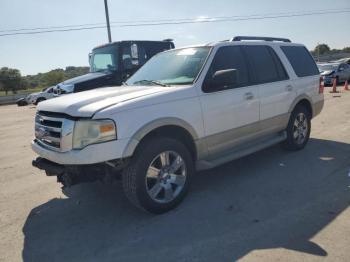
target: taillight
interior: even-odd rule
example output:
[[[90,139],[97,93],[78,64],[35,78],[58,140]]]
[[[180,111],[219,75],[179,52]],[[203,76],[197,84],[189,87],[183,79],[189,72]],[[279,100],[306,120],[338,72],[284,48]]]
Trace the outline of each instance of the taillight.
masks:
[[[319,82],[319,94],[323,94],[324,92],[324,78],[325,77],[321,76]]]

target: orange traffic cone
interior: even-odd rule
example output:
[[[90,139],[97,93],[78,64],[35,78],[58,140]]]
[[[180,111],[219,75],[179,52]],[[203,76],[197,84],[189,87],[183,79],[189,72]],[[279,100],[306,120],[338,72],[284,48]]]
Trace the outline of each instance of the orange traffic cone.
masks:
[[[337,89],[336,91],[337,83],[337,79],[335,78],[333,78],[333,84],[332,91],[329,92],[332,93],[338,93]]]
[[[344,90],[349,91],[350,91],[348,84],[348,80],[346,80],[344,86]]]

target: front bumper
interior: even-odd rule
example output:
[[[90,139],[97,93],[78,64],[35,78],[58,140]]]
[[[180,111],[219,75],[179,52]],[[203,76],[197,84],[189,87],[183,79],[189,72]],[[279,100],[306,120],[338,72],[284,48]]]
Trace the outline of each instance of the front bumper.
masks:
[[[34,139],[31,144],[32,150],[40,156],[55,163],[65,165],[87,165],[99,163],[113,160],[125,158],[130,156],[125,150],[131,141],[128,139],[120,139],[118,140],[90,145],[80,150],[71,150],[67,152],[59,152],[55,151],[45,148],[41,145]]]
[[[111,182],[116,179],[119,173],[118,172],[122,169],[126,162],[115,162],[110,165],[103,163],[88,165],[61,165],[40,157],[39,157],[32,161],[32,165],[37,168],[45,171],[47,176],[57,176],[57,182],[62,183],[64,187],[69,187],[80,183],[89,182],[100,181]]]
[[[333,83],[333,79],[335,78],[331,77],[324,76],[324,84],[327,85],[332,85]]]

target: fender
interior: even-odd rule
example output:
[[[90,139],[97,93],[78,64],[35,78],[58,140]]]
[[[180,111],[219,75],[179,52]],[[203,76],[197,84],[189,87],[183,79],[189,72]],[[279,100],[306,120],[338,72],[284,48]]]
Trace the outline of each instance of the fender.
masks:
[[[167,118],[162,118],[154,120],[146,124],[136,131],[132,136],[123,153],[123,158],[131,156],[139,143],[143,138],[153,130],[154,130],[160,127],[172,125],[172,126],[176,126],[181,127],[188,131],[191,135],[196,145],[198,140],[198,135],[194,128],[187,122],[181,119],[173,117],[165,117]]]
[[[292,103],[288,111],[288,113],[291,113],[294,109],[295,107],[301,100],[306,99],[310,104],[312,110],[313,112],[313,103],[311,97],[306,94],[302,94],[298,96],[297,96]],[[314,113],[312,112],[311,112],[312,114]]]

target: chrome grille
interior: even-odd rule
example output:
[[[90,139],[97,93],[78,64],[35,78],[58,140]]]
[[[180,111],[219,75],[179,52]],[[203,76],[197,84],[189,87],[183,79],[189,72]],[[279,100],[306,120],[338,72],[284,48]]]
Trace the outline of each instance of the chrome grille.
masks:
[[[56,151],[67,151],[71,149],[72,145],[72,134],[74,125],[74,121],[64,118],[59,115],[56,117],[53,113],[53,116],[45,114],[39,113],[36,114],[35,121],[35,136],[36,140],[40,145]]]

